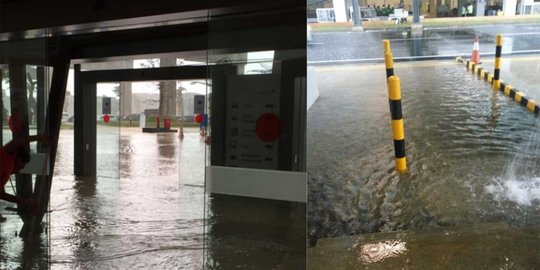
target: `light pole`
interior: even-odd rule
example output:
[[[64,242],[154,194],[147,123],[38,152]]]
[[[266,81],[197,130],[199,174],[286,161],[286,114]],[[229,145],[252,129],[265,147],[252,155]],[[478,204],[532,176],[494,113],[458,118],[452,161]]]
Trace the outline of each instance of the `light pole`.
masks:
[[[358,0],[354,0],[352,1],[353,7],[353,30],[363,31],[363,28],[361,22],[361,17],[360,8],[358,2]]]
[[[411,35],[415,37],[417,37],[422,36],[423,32],[423,28],[421,23],[420,20],[420,0],[413,0],[413,21],[411,27]]]
[[[413,0],[413,24],[417,24],[420,23],[419,8],[420,4],[420,0]]]

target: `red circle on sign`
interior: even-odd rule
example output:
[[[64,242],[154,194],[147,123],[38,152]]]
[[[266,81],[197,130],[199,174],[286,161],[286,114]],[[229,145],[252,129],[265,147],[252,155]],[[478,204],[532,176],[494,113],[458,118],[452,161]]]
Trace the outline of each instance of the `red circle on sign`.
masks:
[[[195,122],[197,123],[201,123],[203,121],[203,117],[202,114],[197,114],[195,117]]]
[[[260,115],[256,123],[256,133],[259,139],[265,142],[271,142],[275,140],[280,137],[281,131],[281,123],[280,118],[276,115],[272,113],[264,113]]]
[[[108,123],[110,119],[109,115],[107,114],[106,113],[103,117],[103,121],[106,123]]]

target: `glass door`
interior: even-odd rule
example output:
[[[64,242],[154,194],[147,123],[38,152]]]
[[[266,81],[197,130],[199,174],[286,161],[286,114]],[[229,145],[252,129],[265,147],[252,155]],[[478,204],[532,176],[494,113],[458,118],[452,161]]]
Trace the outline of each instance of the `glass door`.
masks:
[[[237,7],[240,12],[230,16],[211,12],[208,31],[208,63],[209,77],[207,99],[210,136],[206,175],[206,222],[205,269],[230,269],[238,267],[249,269],[306,269],[306,214],[305,133],[305,8],[303,3],[293,1],[271,7],[259,2],[257,8]]]
[[[41,194],[36,187],[46,178],[48,173],[47,151],[42,143],[17,143],[17,152],[10,151],[10,147],[3,147],[17,138],[24,138],[45,132],[45,111],[48,93],[50,73],[50,68],[46,67],[45,42],[24,40],[17,47],[7,41],[2,41],[2,49],[0,53],[0,89],[2,93],[0,100],[0,121],[2,128],[0,140],[2,147],[2,154],[0,162],[2,166],[2,179],[0,180],[2,196],[0,203],[0,244],[2,251],[0,255],[0,268],[37,267],[46,269],[50,243],[48,236],[50,222],[46,204],[42,208],[42,213],[39,205]],[[8,167],[12,156],[21,166],[20,170]],[[39,232],[45,232],[36,237],[37,241],[24,241]],[[37,215],[32,215],[31,205],[37,205],[36,209]],[[28,59],[25,55],[31,51],[36,58]],[[18,200],[35,203],[30,204],[14,203]],[[43,212],[43,224],[38,222]],[[22,47],[33,48],[26,52]]]

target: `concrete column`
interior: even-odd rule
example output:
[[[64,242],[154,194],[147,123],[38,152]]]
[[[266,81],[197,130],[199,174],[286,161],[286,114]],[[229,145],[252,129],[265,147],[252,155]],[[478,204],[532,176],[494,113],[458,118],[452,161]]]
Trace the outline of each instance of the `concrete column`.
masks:
[[[504,0],[503,3],[503,11],[505,16],[512,16],[516,15],[517,1],[518,0]]]
[[[95,83],[86,83],[81,80],[80,69],[80,65],[75,65],[74,71],[75,69],[74,101],[75,105],[74,124],[74,168],[76,176],[96,176],[96,116],[97,88]]]
[[[418,15],[424,14],[428,14],[428,5],[430,2],[430,0],[424,0],[420,2],[420,14]]]
[[[162,118],[167,117],[176,117],[176,81],[162,81],[159,83],[160,99],[159,110]],[[160,58],[160,67],[165,67],[176,66],[176,58]]]
[[[358,0],[353,0],[353,21],[354,23],[353,30],[359,31],[363,31],[363,29],[361,21],[361,15],[360,8],[358,2]]]
[[[411,26],[411,34],[413,37],[417,37],[422,36],[423,32],[423,27],[420,21],[420,0],[413,0],[413,22]],[[424,0],[425,3],[426,0]]]
[[[485,12],[486,0],[476,0],[475,11],[475,15],[478,16],[484,16]]]
[[[120,101],[120,113],[121,117],[129,115],[133,113],[132,110],[132,83],[130,82],[120,82],[120,93],[119,97]],[[129,69],[133,69],[133,60],[127,60],[129,61],[124,61],[124,68]]]
[[[347,22],[347,13],[348,11],[345,2],[345,0],[333,0],[333,5],[335,13],[336,18],[336,22]]]
[[[419,19],[420,11],[420,0],[413,0],[413,24],[416,24],[420,23],[420,17]]]
[[[120,116],[123,117],[132,114],[132,83],[130,82],[120,82]]]
[[[437,0],[429,0],[429,17],[434,18],[438,17],[437,16],[437,9],[439,5],[438,6]]]

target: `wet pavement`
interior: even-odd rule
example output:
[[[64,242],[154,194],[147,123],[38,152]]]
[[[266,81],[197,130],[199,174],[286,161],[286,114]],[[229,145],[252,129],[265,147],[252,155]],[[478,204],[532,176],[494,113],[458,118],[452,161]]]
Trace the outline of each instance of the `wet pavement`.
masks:
[[[530,248],[538,243],[538,239],[518,236],[523,231],[537,237],[538,230],[527,231],[540,225],[540,163],[537,134],[540,130],[538,118],[499,93],[494,93],[486,83],[467,73],[462,65],[451,61],[424,61],[395,64],[395,74],[401,77],[406,149],[409,166],[408,174],[397,174],[394,170],[394,157],[384,65],[319,67],[315,71],[320,97],[308,112],[308,229],[310,246],[317,247],[307,252],[310,269],[348,269],[342,264],[325,264],[325,259],[346,257],[354,249],[344,241],[336,253],[319,247],[319,239],[382,233],[395,236],[397,232],[421,232],[408,238],[412,245],[424,246],[439,245],[433,250],[459,250],[458,246],[445,243],[440,237],[421,236],[440,230],[459,231],[461,235],[474,234],[473,228],[493,223],[508,225],[500,235],[505,240],[494,246],[502,246],[513,238],[529,248],[509,253],[526,268],[501,268],[506,269],[533,269],[538,262],[527,258],[537,258],[536,250]],[[388,267],[400,265],[405,269],[481,269],[485,268],[464,268],[469,257],[465,256],[462,265],[457,258],[442,268],[424,268],[420,263],[407,268],[406,264],[372,264],[366,269],[394,269]],[[500,257],[498,252],[492,252],[490,239],[477,237],[478,242],[470,246],[481,251],[472,254],[494,258]],[[500,261],[494,260],[485,269],[498,269]],[[423,256],[439,256],[425,248]],[[399,257],[416,263],[420,259],[413,257]],[[318,265],[315,261],[330,267],[312,268]],[[391,237],[386,240],[398,241],[398,237]]]
[[[495,35],[504,34],[503,54],[523,54],[540,53],[540,24],[509,24],[496,26],[452,27],[425,28],[422,37],[412,37],[409,30],[368,31],[364,32],[312,32],[313,40],[307,45],[308,65],[328,65],[382,62],[384,57],[383,52],[382,40],[387,39],[391,41],[393,54],[396,61],[409,60],[417,60],[439,58],[454,58],[458,56],[466,56],[471,55],[475,34],[478,34],[480,41],[480,51],[494,55],[495,51]]]
[[[535,227],[520,229],[512,229],[503,223],[488,223],[472,227],[440,229],[428,232],[416,231],[404,231],[392,233],[383,233],[325,239],[319,243],[317,247],[309,250],[309,270],[337,269],[370,269],[374,270],[399,269],[447,269],[457,270],[480,269],[511,269],[530,270],[537,269],[540,264],[540,256],[530,250],[537,250],[540,245],[540,227]]]

